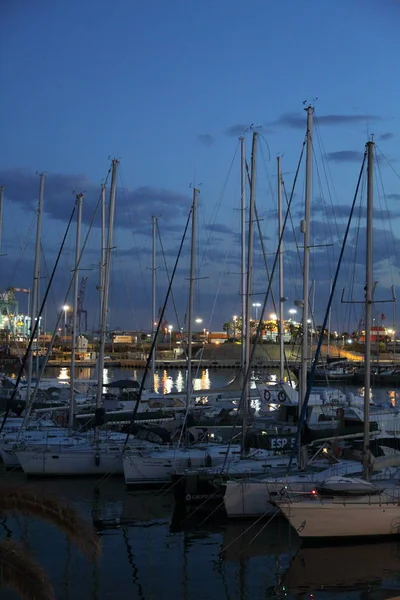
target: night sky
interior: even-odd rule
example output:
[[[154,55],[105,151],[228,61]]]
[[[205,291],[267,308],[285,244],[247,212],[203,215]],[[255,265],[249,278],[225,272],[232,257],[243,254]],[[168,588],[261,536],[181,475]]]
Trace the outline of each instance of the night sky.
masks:
[[[305,134],[306,116],[303,102],[315,104],[311,279],[315,281],[315,320],[321,322],[368,136],[374,134],[378,159],[375,174],[375,255],[374,280],[378,281],[376,299],[389,299],[391,285],[399,286],[397,240],[400,207],[398,37],[400,2],[393,0],[282,0],[278,3],[267,0],[146,0],[95,0],[45,0],[0,3],[1,36],[0,41],[1,108],[0,185],[6,185],[0,265],[0,287],[31,287],[36,209],[39,186],[38,172],[46,171],[42,269],[43,292],[74,204],[75,193],[84,192],[84,235],[88,229],[112,156],[120,159],[109,325],[123,329],[151,328],[151,215],[157,215],[159,225],[157,306],[162,305],[167,286],[164,262],[171,271],[191,204],[192,184],[200,187],[199,197],[195,312],[208,330],[221,330],[223,323],[240,313],[239,277],[240,179],[238,136],[245,135],[249,163],[252,129],[259,132],[257,205],[268,261],[271,267],[277,243],[276,198],[276,156],[281,154],[286,191],[290,193]],[[364,179],[332,315],[333,325],[342,331],[354,330],[361,315],[361,305],[340,304],[341,290],[346,287],[346,297],[361,301],[364,280],[365,186]],[[285,281],[286,311],[301,295],[300,255],[302,241],[298,231],[304,203],[304,169],[302,165],[285,238]],[[98,328],[98,267],[100,247],[99,215],[95,217],[82,264],[88,278],[85,303],[90,328]],[[187,302],[190,238],[186,239],[166,317],[173,328],[183,325]],[[74,234],[72,229],[51,293],[47,314],[47,329],[51,327],[56,310],[61,308],[73,266]],[[253,303],[263,301],[267,277],[257,234],[255,247]],[[374,306],[374,317],[384,312],[389,325],[397,318],[392,304]],[[275,312],[270,300],[267,312]]]

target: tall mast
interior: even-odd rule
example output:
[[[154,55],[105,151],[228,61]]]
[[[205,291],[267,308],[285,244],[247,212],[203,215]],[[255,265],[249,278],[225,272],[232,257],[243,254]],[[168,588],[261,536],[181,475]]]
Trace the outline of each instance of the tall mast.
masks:
[[[246,316],[246,280],[247,276],[246,271],[246,194],[246,166],[245,143],[244,137],[240,137],[241,153],[241,285],[240,289],[241,299],[241,315],[242,319],[241,346],[241,362],[242,372],[244,375],[245,369],[246,358],[245,349],[245,342],[247,329]]]
[[[154,392],[154,380],[156,367],[155,363],[156,357],[156,350],[154,342],[155,337],[156,333],[156,328],[158,324],[156,324],[156,268],[157,270],[156,261],[156,243],[157,221],[157,217],[153,215],[152,220],[152,325],[151,329],[152,333],[152,343],[154,344],[152,353],[151,362],[151,387]]]
[[[104,268],[104,286],[102,304],[102,309],[100,327],[99,355],[98,358],[98,384],[96,396],[96,409],[100,408],[102,400],[102,396],[104,372],[104,361],[107,323],[108,301],[111,265],[111,253],[113,246],[113,238],[114,218],[116,194],[117,178],[118,167],[119,163],[118,159],[113,159],[112,164],[112,177],[110,193],[109,218],[108,224],[107,241]]]
[[[106,187],[104,183],[101,186],[101,239],[100,272],[100,320],[102,313],[102,307],[104,292],[104,276],[106,257],[106,196]]]
[[[192,386],[192,342],[194,309],[194,294],[195,272],[196,231],[197,207],[199,189],[193,188],[192,222],[191,243],[190,276],[189,274],[189,298],[188,321],[188,340],[187,363],[187,377],[186,396],[187,410],[189,409],[191,400]]]
[[[369,463],[368,459],[369,449],[369,415],[370,393],[371,344],[372,309],[373,293],[373,176],[374,142],[370,141],[367,144],[367,222],[366,261],[366,277],[365,300],[365,353],[364,408],[364,431],[363,454],[363,460],[364,478],[369,479]]]
[[[73,280],[73,295],[72,318],[71,352],[70,383],[70,401],[68,425],[70,434],[72,432],[75,409],[75,365],[78,318],[77,320],[78,302],[79,269],[78,269],[80,260],[81,248],[80,250],[81,240],[81,230],[82,214],[83,194],[77,194],[76,197],[77,211],[76,234],[75,261],[75,266]]]
[[[253,131],[251,166],[250,198],[249,215],[248,250],[246,289],[246,314],[245,361],[245,374],[250,369],[251,343],[251,327],[250,323],[251,317],[251,302],[252,280],[253,256],[254,228],[256,193],[256,177],[257,153],[258,133]],[[245,445],[247,430],[248,404],[249,400],[250,378],[248,375],[247,380],[245,394],[243,395],[242,410],[242,433],[241,458],[245,455]]]
[[[40,178],[39,199],[38,203],[37,218],[36,241],[35,245],[34,266],[31,307],[30,322],[30,327],[31,335],[35,327],[35,321],[38,317],[38,297],[40,278],[40,257],[41,237],[42,223],[43,205],[44,191],[45,173],[41,173]],[[27,400],[29,400],[31,391],[32,381],[32,370],[33,362],[32,349],[28,357],[27,380]],[[37,340],[39,333],[39,328],[36,329]]]
[[[301,366],[300,389],[298,410],[300,416],[303,403],[305,398],[307,387],[308,345],[308,327],[309,305],[309,263],[310,241],[310,227],[311,205],[312,183],[312,157],[313,147],[312,149],[313,140],[312,136],[314,107],[308,105],[307,112],[307,137],[306,160],[305,202],[305,215],[304,219],[301,223],[301,231],[304,236],[303,275],[303,302],[302,329],[303,333],[301,355]]]
[[[277,173],[278,191],[277,195],[278,203],[278,239],[280,240],[279,263],[279,320],[278,324],[279,328],[278,332],[280,348],[280,353],[279,380],[283,382],[284,374],[284,338],[283,331],[284,309],[284,290],[283,271],[284,267],[283,262],[283,242],[282,238],[283,224],[282,195],[282,184],[281,161],[279,155],[277,158]]]
[[[330,349],[331,329],[331,317],[332,309],[331,305],[329,309],[328,324],[328,328],[327,347],[327,357],[329,357],[330,353]],[[329,296],[331,296],[333,283],[332,278],[330,281],[330,287]]]
[[[311,293],[312,298],[311,311],[311,324],[310,339],[310,343],[311,353],[313,350],[313,340],[314,338],[313,333],[315,321],[315,288],[316,284],[315,279],[314,280],[313,278],[311,290],[312,288],[312,295]]]

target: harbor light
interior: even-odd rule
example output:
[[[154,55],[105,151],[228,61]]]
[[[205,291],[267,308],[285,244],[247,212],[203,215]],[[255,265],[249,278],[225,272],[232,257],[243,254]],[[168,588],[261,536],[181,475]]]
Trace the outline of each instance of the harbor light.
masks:
[[[257,322],[258,313],[258,309],[262,306],[261,303],[253,303],[252,305],[255,309],[255,319]]]

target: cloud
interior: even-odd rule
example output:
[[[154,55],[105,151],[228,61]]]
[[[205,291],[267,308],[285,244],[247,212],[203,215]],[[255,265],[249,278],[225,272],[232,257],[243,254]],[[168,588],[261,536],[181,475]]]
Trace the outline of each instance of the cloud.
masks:
[[[385,132],[387,133],[384,133],[379,136],[379,140],[382,141],[386,141],[392,139],[394,136],[394,134],[390,132]]]
[[[197,140],[200,144],[205,146],[208,147],[212,146],[215,142],[215,138],[210,134],[200,134],[199,136],[198,134]]]
[[[370,115],[350,115],[330,114],[328,115],[315,116],[316,120],[320,125],[330,125],[334,126],[341,125],[346,125],[362,123],[366,123],[372,121],[381,120],[382,117]],[[284,113],[272,124],[277,125],[282,125],[301,129],[305,128],[306,122],[305,116],[297,113]]]
[[[337,219],[348,219],[350,214],[350,205],[346,204],[337,205],[333,206],[326,203],[323,199],[319,198],[313,209],[313,215],[321,215],[330,220],[334,218]],[[400,210],[374,209],[374,220],[386,220],[396,218],[400,216]],[[359,218],[366,218],[366,207],[364,206],[360,207],[356,206],[353,216],[353,221]],[[397,196],[400,200],[400,195]]]
[[[363,159],[363,153],[359,151],[347,150],[341,150],[343,151],[330,152],[325,155],[328,160],[335,162],[361,162]]]
[[[231,234],[232,230],[225,225],[223,224],[212,224],[208,225],[204,225],[206,230],[218,233]]]
[[[236,124],[229,127],[225,130],[225,135],[233,137],[237,137],[244,134],[246,129],[249,127],[249,124]]]
[[[187,216],[190,206],[190,197],[167,189],[148,186],[143,186],[132,190],[121,187],[117,189],[116,222],[117,227],[132,229],[139,228],[148,223],[152,215],[162,215],[164,222],[176,230],[178,218]],[[44,190],[44,211],[47,216],[56,220],[65,221],[69,219],[75,200],[75,193],[84,192],[83,210],[83,222],[88,224],[91,220],[100,194],[100,186],[82,174],[46,174]],[[0,169],[0,183],[6,186],[5,197],[30,211],[36,210],[39,186],[39,176],[28,169],[15,168],[13,169]]]

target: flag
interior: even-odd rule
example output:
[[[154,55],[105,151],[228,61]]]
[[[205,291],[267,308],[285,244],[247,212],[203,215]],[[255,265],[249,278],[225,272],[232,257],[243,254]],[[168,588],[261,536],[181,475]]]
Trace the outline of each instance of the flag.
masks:
[[[385,320],[386,316],[385,318],[385,314],[382,313],[381,316],[381,320]]]

